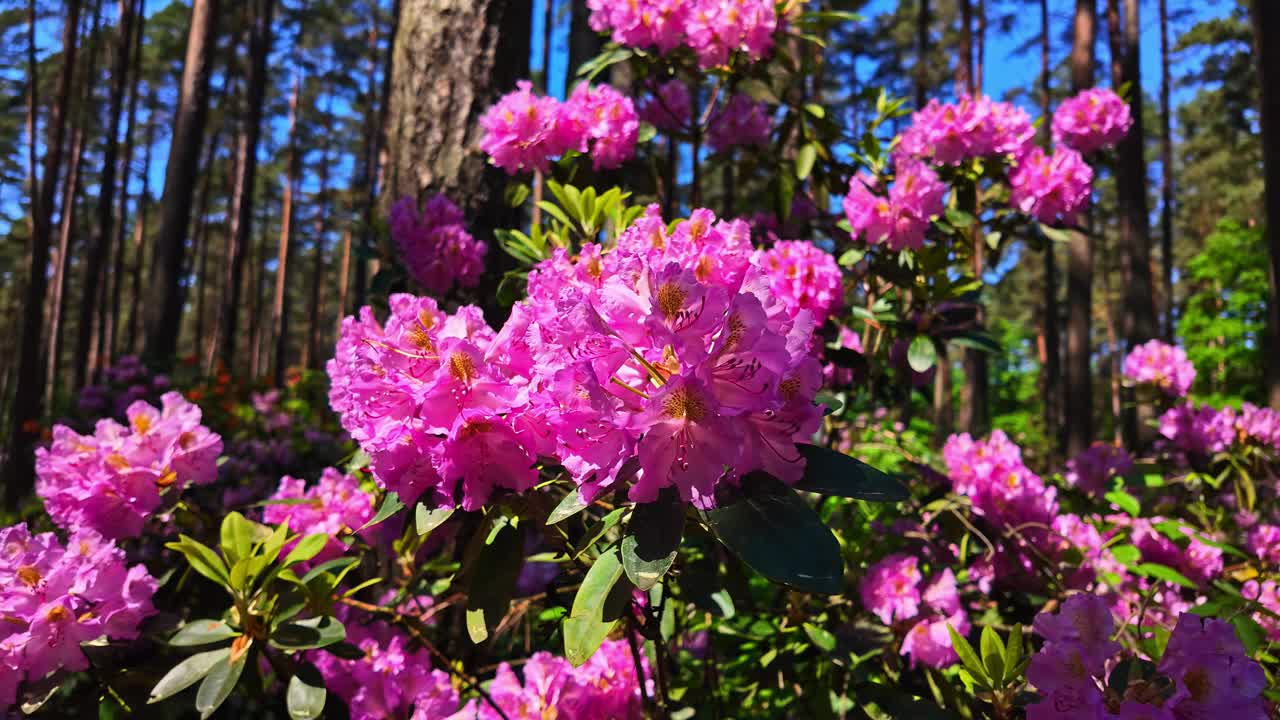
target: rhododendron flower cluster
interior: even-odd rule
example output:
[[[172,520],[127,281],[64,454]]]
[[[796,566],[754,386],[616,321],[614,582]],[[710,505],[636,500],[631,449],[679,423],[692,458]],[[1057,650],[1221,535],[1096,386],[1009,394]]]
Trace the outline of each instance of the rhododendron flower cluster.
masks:
[[[65,547],[53,533],[31,534],[24,523],[0,529],[0,712],[14,704],[19,686],[24,682],[35,683],[56,670],[80,671],[90,666],[79,645],[105,636],[116,641],[137,639],[141,622],[156,613],[151,600],[159,584],[142,565],[128,566],[123,551],[90,530],[73,531]]]
[[[564,659],[545,652],[537,652],[522,666],[523,684],[509,664],[502,662],[489,689],[490,696],[508,718],[555,718],[559,720],[596,720],[603,717],[618,720],[638,720],[643,717],[642,695],[635,662],[626,640],[607,640],[583,666],[575,668]],[[499,720],[502,716],[486,701],[472,700],[449,720]],[[647,661],[643,661],[646,686],[650,685]]]
[[[936,98],[913,114],[911,126],[899,136],[895,157],[911,157],[943,165],[956,165],[968,159],[1001,155],[1023,156],[1032,148],[1035,132],[1030,116],[1022,109],[1012,104],[993,101],[985,96],[974,97],[965,95],[955,103],[940,103]]]
[[[427,200],[420,213],[416,201],[409,197],[402,198],[390,210],[390,233],[399,250],[400,256],[413,280],[433,294],[444,295],[454,287],[475,287],[484,269],[484,260],[487,250],[487,244],[477,240],[465,229],[463,212],[444,195],[436,195]]]
[[[342,659],[331,653],[318,651],[310,654],[312,661],[325,680],[325,688],[346,702],[352,720],[383,720],[389,718],[433,720],[450,716],[458,707],[459,697],[446,671],[433,669],[429,652],[423,648],[414,649],[410,638],[403,632],[381,621],[357,622],[345,607],[339,607],[338,614],[346,626],[346,640],[364,652],[364,657],[354,660]]]
[[[986,517],[998,526],[1018,526],[1028,523],[1049,524],[1057,514],[1056,490],[1045,485],[1042,479],[1023,464],[1020,450],[1002,431],[996,430],[985,440],[975,440],[966,433],[950,437],[944,446],[943,455],[954,491],[971,499],[975,512]]]
[[[138,400],[155,401],[171,387],[168,375],[151,373],[137,356],[129,355],[118,359],[115,364],[105,369],[100,383],[83,387],[77,399],[77,408],[84,416],[95,417],[108,416],[123,420],[127,408]]]
[[[753,262],[767,275],[772,292],[783,301],[793,318],[802,310],[808,310],[818,322],[824,321],[843,306],[843,288],[840,268],[831,254],[807,241],[779,241],[767,250],[760,251]]]
[[[484,133],[480,141],[480,149],[490,156],[493,163],[510,174],[525,171],[548,171],[550,160],[571,150],[591,154],[595,169],[613,169],[632,157],[638,137],[639,119],[632,100],[609,86],[590,87],[584,83],[563,103],[551,97],[535,95],[529,81],[520,81],[516,90],[500,98],[478,121]]]
[[[1121,647],[1110,639],[1115,626],[1105,602],[1091,595],[1071,595],[1055,615],[1044,611],[1035,618],[1034,629],[1047,641],[1028,666],[1028,680],[1046,697],[1027,708],[1028,720],[1079,718],[1197,718],[1221,715],[1259,720],[1268,717],[1260,694],[1267,682],[1261,667],[1249,659],[1229,623],[1188,613],[1179,617],[1157,669],[1172,683],[1172,693],[1142,692],[1136,688],[1114,688],[1120,696],[1119,707],[1108,705],[1102,686]]]
[[[1067,148],[1057,148],[1049,155],[1039,148],[1033,148],[1018,159],[1017,165],[1010,174],[1011,204],[1022,212],[1045,224],[1062,218],[1070,223],[1085,206],[1091,196],[1093,172],[1077,151]]]
[[[1129,453],[1123,448],[1104,442],[1095,442],[1084,452],[1068,461],[1065,479],[1068,485],[1090,494],[1100,494],[1109,489],[1113,478],[1124,476],[1133,468],[1133,460]]]
[[[880,193],[877,181],[863,172],[852,179],[843,201],[844,212],[850,224],[852,233],[871,244],[884,244],[892,251],[921,248],[933,217],[940,215],[944,208],[943,200],[948,187],[940,181],[936,172],[926,164],[910,159],[901,159],[897,161],[897,178],[885,194]]]
[[[1260,582],[1256,580],[1248,580],[1240,590],[1245,599],[1257,601],[1265,612],[1259,612],[1254,615],[1255,619],[1265,631],[1269,640],[1274,641],[1280,641],[1280,619],[1274,616],[1280,615],[1280,587],[1276,580],[1267,579]]]
[[[773,35],[780,23],[773,0],[636,0],[629,2],[612,2],[608,0],[587,0],[591,27],[598,32],[609,32],[616,43],[637,48],[656,47],[661,53],[668,53],[682,46],[690,48],[696,55],[702,68],[724,65],[733,53],[740,51],[753,61],[764,57],[773,47]]]
[[[707,144],[713,151],[722,152],[735,147],[763,147],[768,145],[772,124],[772,118],[767,105],[763,102],[758,102],[746,95],[736,94],[723,104],[718,106],[712,113],[707,131]]]
[[[1124,359],[1123,368],[1124,377],[1136,384],[1149,384],[1159,389],[1172,398],[1182,397],[1187,394],[1196,376],[1196,371],[1182,348],[1153,339],[1132,349]]]
[[[690,127],[692,122],[692,98],[687,84],[679,79],[673,79],[655,87],[651,95],[642,100],[639,110],[640,119],[665,132],[681,131]]]
[[[1133,121],[1129,105],[1113,91],[1103,88],[1089,88],[1062,102],[1055,112],[1052,121],[1052,132],[1055,143],[1064,145],[1081,153],[1089,153],[1114,146],[1127,135]]]
[[[1196,405],[1192,403],[1186,403],[1169,409],[1159,417],[1159,432],[1176,450],[1195,455],[1206,455],[1222,451],[1231,445],[1234,439],[1233,425],[1229,414],[1217,410],[1207,405]]]
[[[732,485],[749,472],[761,469],[789,483],[800,479],[804,463],[794,444],[811,436],[822,416],[812,401],[820,382],[820,364],[808,352],[815,322],[808,310],[793,315],[769,288],[768,278],[754,264],[747,223],[717,221],[710,211],[698,210],[669,233],[655,205],[620,237],[612,252],[588,243],[575,259],[562,250],[529,273],[529,301],[517,304],[505,326],[495,335],[474,307],[446,317],[430,299],[393,295],[386,326],[378,325],[368,308],[344,323],[335,358],[330,364],[331,403],[349,432],[371,456],[374,476],[408,502],[429,491],[429,501],[473,509],[486,502],[495,486],[522,492],[536,481],[535,456],[556,457],[589,499],[618,480],[628,458],[636,457],[630,499],[648,503],[665,487],[676,487],[685,501],[709,508],[722,479]]]
[[[286,476],[281,479],[277,491],[269,498],[263,513],[264,522],[275,525],[286,523],[292,533],[303,535],[322,534],[328,535],[329,539],[324,548],[313,558],[313,562],[320,563],[341,555],[347,548],[338,540],[342,535],[352,533],[363,527],[374,515],[372,500],[360,487],[358,480],[333,468],[326,468],[317,484],[308,488],[304,480]],[[286,556],[296,541],[282,549],[281,554]]]
[[[138,400],[127,409],[128,426],[104,418],[98,422],[93,435],[80,435],[64,425],[54,426],[52,445],[36,450],[37,493],[43,500],[53,522],[69,530],[92,529],[111,539],[137,536],[142,532],[144,521],[160,507],[163,493],[179,494],[187,485],[209,483],[217,476],[217,460],[222,451],[222,438],[201,425],[201,409],[176,392],[165,393],[159,409]]]
[[[969,620],[961,605],[954,575],[948,567],[925,583],[916,557],[903,554],[894,554],[886,557],[869,568],[858,589],[864,606],[875,614],[887,625],[906,627],[901,646],[901,654],[910,656],[913,667],[919,664],[940,668],[954,664],[958,658],[952,646],[948,625],[963,635],[970,630]]]
[[[1245,546],[1258,558],[1269,564],[1280,566],[1280,526],[1265,524],[1260,524],[1249,530]]]

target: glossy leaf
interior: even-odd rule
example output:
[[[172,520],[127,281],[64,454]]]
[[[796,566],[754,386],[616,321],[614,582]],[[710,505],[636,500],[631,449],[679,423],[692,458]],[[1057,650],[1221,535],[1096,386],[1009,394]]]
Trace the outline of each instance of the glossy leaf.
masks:
[[[210,644],[235,637],[241,634],[220,620],[202,619],[189,622],[175,633],[169,640],[170,645],[182,647],[196,646]]]
[[[292,720],[312,720],[319,717],[324,709],[327,694],[323,678],[312,664],[302,664],[290,680],[286,693],[287,709]]]
[[[797,448],[806,461],[805,473],[795,488],[807,492],[853,498],[876,502],[899,502],[910,498],[907,489],[897,480],[885,473],[844,453],[824,447],[798,443]]]
[[[566,657],[575,667],[583,664],[593,655],[610,633],[627,608],[630,596],[630,583],[624,580],[624,572],[620,555],[616,548],[611,548],[597,558],[587,573],[575,597],[569,617],[563,623]]]
[[[270,637],[270,643],[276,647],[288,650],[304,650],[321,648],[344,640],[346,635],[344,626],[338,619],[330,616],[322,616],[281,624]]]
[[[218,661],[204,677],[198,690],[195,708],[201,715],[202,720],[207,720],[222,704],[234,689],[249,657],[249,653],[244,653],[232,661],[230,651],[227,657]]]
[[[376,525],[384,521],[405,507],[400,500],[397,493],[393,492],[388,492],[385,497],[381,506],[373,518],[360,528],[357,532]]]
[[[173,696],[204,678],[218,663],[227,659],[230,654],[230,648],[226,647],[190,656],[174,667],[159,681],[151,691],[148,703],[155,703]]]
[[[912,370],[921,373],[926,372],[933,367],[937,360],[936,349],[931,338],[923,335],[918,335],[912,341],[908,349],[908,363]]]
[[[286,556],[283,565],[288,566],[311,559],[323,550],[329,539],[328,534],[319,533],[304,536]]]
[[[493,524],[470,565],[465,619],[468,633],[474,643],[484,642],[509,610],[510,602],[523,561],[523,535],[512,519],[500,516]]]
[[[546,522],[547,525],[554,525],[580,512],[591,504],[582,498],[579,488],[574,487],[551,512]]]
[[[445,507],[428,510],[424,504],[420,503],[415,507],[415,530],[419,536],[425,536],[449,519],[455,513],[455,508]]]
[[[655,586],[673,565],[683,536],[686,506],[673,488],[665,488],[655,502],[637,504],[631,515],[627,528],[627,532],[620,545],[621,558],[626,576],[638,589],[646,591]]]

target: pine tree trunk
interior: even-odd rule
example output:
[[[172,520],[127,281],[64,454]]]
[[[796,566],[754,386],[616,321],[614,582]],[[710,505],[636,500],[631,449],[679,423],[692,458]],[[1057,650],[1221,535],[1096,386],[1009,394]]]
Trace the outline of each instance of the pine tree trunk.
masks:
[[[1175,331],[1174,311],[1175,307],[1173,276],[1173,228],[1174,194],[1173,142],[1171,124],[1171,86],[1169,36],[1169,24],[1167,0],[1158,0],[1160,31],[1161,73],[1160,106],[1161,128],[1161,239],[1162,273],[1164,296],[1164,337],[1167,342],[1173,343]]]
[[[59,236],[52,287],[47,302],[48,325],[47,342],[45,353],[46,364],[45,407],[51,407],[59,385],[59,373],[61,366],[63,327],[62,320],[66,312],[67,286],[67,275],[70,270],[70,251],[76,209],[81,187],[80,176],[84,152],[84,128],[79,126],[74,129],[71,144],[71,162],[65,182],[59,221]],[[86,98],[86,102],[91,102],[91,98]]]
[[[112,216],[115,188],[119,125],[127,84],[129,59],[132,48],[132,0],[119,0],[118,38],[111,66],[111,78],[105,147],[103,151],[102,168],[93,229],[90,237],[85,260],[84,291],[74,364],[73,388],[79,389],[85,385],[91,347],[92,331],[99,308],[99,288],[108,247],[108,238],[112,237]]]
[[[316,198],[318,209],[314,225],[313,267],[311,277],[308,331],[305,356],[302,363],[304,367],[315,369],[322,367],[324,355],[321,348],[321,323],[323,316],[323,288],[325,284],[326,265],[325,258],[325,237],[328,232],[329,210],[329,157],[327,151],[322,154],[321,162],[318,171],[319,188]]]
[[[515,82],[528,74],[532,4],[529,0],[403,0],[396,37],[389,105],[387,187],[381,198],[384,211],[400,196],[419,198],[441,192],[460,205],[472,222],[472,232],[478,237],[489,237],[493,228],[513,224],[518,215],[503,200],[504,174],[488,163],[477,147],[480,134],[478,119],[500,95],[514,89]],[[470,62],[462,69],[454,59],[466,56]]]
[[[209,81],[216,44],[214,36],[219,0],[194,0],[181,85],[181,93],[175,117],[161,208],[160,227],[156,235],[145,314],[146,322],[146,358],[158,368],[170,368],[175,358],[182,311],[181,271],[183,267],[193,191],[199,170],[198,163],[208,110]]]
[[[39,196],[33,199],[33,233],[25,260],[27,283],[23,296],[21,337],[17,349],[19,356],[14,395],[10,409],[9,438],[2,479],[7,507],[13,507],[32,487],[34,471],[33,444],[40,435],[38,423],[42,413],[45,377],[41,356],[44,300],[48,288],[47,271],[50,248],[52,207],[62,161],[62,154],[76,53],[80,10],[80,0],[67,0],[64,15],[62,66],[59,71],[54,99],[47,124],[49,135]]]
[[[1280,49],[1271,49],[1264,39],[1274,40],[1280,32],[1280,8],[1271,0],[1252,0],[1251,12],[1260,89],[1260,105],[1264,167],[1266,222],[1266,235],[1270,253],[1269,277],[1270,293],[1267,315],[1269,347],[1264,355],[1268,357],[1267,382],[1269,403],[1272,408],[1280,409],[1280,334],[1280,115]]]
[[[133,262],[131,268],[131,306],[127,337],[128,353],[139,353],[141,341],[140,333],[143,308],[142,292],[142,281],[146,248],[144,237],[151,200],[149,179],[150,175],[151,155],[156,127],[156,115],[157,101],[156,92],[153,87],[149,94],[149,111],[143,151],[142,191],[137,202],[132,242],[133,250]]]
[[[252,0],[249,4],[251,14],[248,47],[250,57],[246,88],[246,105],[244,121],[241,125],[236,147],[236,171],[229,213],[223,300],[219,314],[218,354],[224,368],[230,372],[235,366],[245,259],[250,250],[257,165],[257,150],[260,134],[267,78],[266,63],[271,50],[274,0]]]
[[[283,387],[287,360],[290,306],[288,287],[289,260],[292,253],[293,201],[301,169],[301,158],[297,146],[298,107],[301,83],[301,78],[295,74],[294,86],[289,103],[289,117],[287,147],[287,165],[282,204],[281,221],[272,311],[274,350],[272,369],[274,387]]]
[[[1067,327],[1064,396],[1064,425],[1067,455],[1074,456],[1086,450],[1093,440],[1093,414],[1091,361],[1092,349],[1092,319],[1093,243],[1090,214],[1087,207],[1084,214],[1086,219],[1083,231],[1073,232],[1070,240],[1067,271]],[[1093,86],[1095,69],[1096,0],[1077,0],[1074,18],[1072,47],[1070,59],[1072,92],[1077,93]]]
[[[965,384],[961,391],[959,422],[961,429],[975,435],[985,434],[989,429],[989,374],[987,353],[976,349],[966,348],[961,359],[965,373]],[[971,0],[960,0],[960,25],[957,44],[958,54],[955,76],[957,95],[976,95],[977,91],[974,84],[972,15]],[[985,241],[979,225],[975,224],[972,232],[971,245],[971,269],[975,278],[982,279],[985,268]],[[978,217],[980,210],[976,192],[966,192],[961,202],[961,209]],[[977,309],[977,322],[982,323],[985,315],[980,300]]]
[[[957,45],[958,54],[955,71],[955,93],[957,97],[968,94],[973,95],[973,40],[972,27],[973,21],[972,0],[959,0],[960,22]]]
[[[140,75],[141,40],[145,29],[145,18],[135,11],[133,39],[131,54],[130,84],[124,146],[120,166],[121,183],[110,242],[111,268],[107,278],[110,285],[106,306],[103,311],[102,332],[99,353],[99,369],[109,367],[118,353],[117,340],[120,324],[120,305],[125,269],[124,241],[129,194],[128,190],[133,157]]]
[[[1059,430],[1062,391],[1061,384],[1059,317],[1057,289],[1056,245],[1046,237],[1044,255],[1043,305],[1043,321],[1045,352],[1041,392],[1046,436],[1050,442],[1051,456],[1060,451],[1061,440]],[[1040,39],[1041,59],[1041,114],[1044,119],[1042,126],[1042,143],[1047,149],[1050,145],[1051,90],[1050,31],[1048,0],[1040,0],[1041,35]]]
[[[28,0],[27,84],[28,88],[28,106],[25,126],[28,142],[27,164],[29,201],[30,207],[28,215],[28,230],[31,238],[35,238],[40,188],[37,162],[39,95],[39,72],[36,49],[36,13],[35,0]]]
[[[211,243],[208,216],[211,192],[214,178],[213,169],[219,141],[219,133],[215,132],[211,138],[206,153],[206,157],[200,182],[201,186],[193,233],[192,245],[197,255],[196,272],[190,290],[196,294],[195,305],[195,338],[193,354],[197,358],[202,357],[205,339],[205,299],[209,282],[208,269],[209,247]]]

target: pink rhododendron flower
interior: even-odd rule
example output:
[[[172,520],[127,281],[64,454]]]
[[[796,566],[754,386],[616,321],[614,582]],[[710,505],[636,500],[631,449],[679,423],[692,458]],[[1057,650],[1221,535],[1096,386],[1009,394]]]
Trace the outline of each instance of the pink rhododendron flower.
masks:
[[[1186,613],[1180,617],[1170,637],[1158,669],[1174,681],[1175,693],[1165,703],[1178,718],[1228,717],[1252,720],[1265,720],[1268,714],[1261,696],[1267,682],[1263,669],[1248,657],[1231,624],[1222,620]]]
[[[715,109],[712,113],[706,135],[708,146],[716,152],[722,152],[735,147],[767,147],[772,126],[772,118],[767,104],[753,100],[749,95],[737,94]]]
[[[894,156],[912,157],[942,165],[955,165],[967,159],[1000,155],[1021,156],[1032,148],[1035,132],[1030,116],[1022,109],[1008,103],[996,102],[985,96],[974,97],[963,96],[955,104],[944,104],[935,99],[912,115],[912,125],[901,134]]]
[[[1133,459],[1126,450],[1109,443],[1095,442],[1084,452],[1068,461],[1065,476],[1066,484],[1090,494],[1100,494],[1109,490],[1113,478],[1123,476],[1131,470],[1133,465]]]
[[[1259,612],[1254,615],[1255,619],[1265,631],[1269,640],[1273,641],[1280,641],[1280,619],[1274,618],[1273,614],[1280,615],[1280,587],[1275,580],[1265,580],[1261,582],[1254,580],[1249,580],[1241,588],[1242,595],[1247,599],[1256,601],[1267,613]]]
[[[1233,420],[1234,414],[1226,411],[1218,411],[1207,405],[1196,406],[1192,402],[1173,407],[1159,417],[1159,433],[1177,450],[1196,455],[1206,455],[1222,451],[1231,445],[1234,439]]]
[[[163,493],[177,494],[190,484],[207,484],[216,478],[218,457],[222,451],[222,438],[201,425],[201,410],[175,391],[164,394],[160,410],[139,400],[127,409],[128,426],[106,419],[99,421],[93,435],[80,435],[63,425],[54,426],[52,446],[36,450],[37,494],[43,499],[52,521],[67,529],[89,528],[112,540],[140,535],[144,521],[160,507]]]
[[[32,535],[24,523],[0,529],[0,621],[0,690],[0,712],[15,701],[17,687],[24,682],[37,682],[56,670],[80,671],[90,666],[79,645],[105,636],[111,639],[128,640],[137,639],[141,622],[156,613],[151,600],[159,584],[142,565],[127,566],[124,552],[89,529],[72,532],[65,546],[51,533]]]
[[[768,250],[758,251],[753,262],[764,271],[769,280],[771,289],[786,305],[793,318],[802,310],[808,310],[818,322],[824,321],[843,306],[842,274],[834,256],[807,241],[779,241]]]
[[[633,156],[638,137],[639,119],[632,100],[609,85],[599,85],[592,88],[585,82],[577,87],[561,109],[562,118],[560,122],[568,126],[564,132],[571,133],[578,138],[577,150],[591,154],[594,169],[615,169]]]
[[[1029,523],[1048,525],[1057,513],[1056,489],[1048,486],[1022,463],[1021,452],[1002,431],[996,430],[987,441],[973,439],[967,434],[952,436],[944,446],[943,454],[955,492],[970,497],[976,513],[985,516],[998,525],[1013,527]]]
[[[358,480],[333,468],[325,468],[319,482],[309,488],[303,480],[287,476],[281,479],[277,490],[267,501],[296,500],[308,500],[303,503],[278,503],[266,505],[263,514],[264,522],[271,524],[287,523],[291,533],[303,535],[321,534],[328,535],[329,539],[324,548],[314,557],[313,562],[320,563],[342,555],[347,548],[338,539],[340,535],[354,533],[373,517],[374,511],[371,497],[360,488]],[[286,556],[296,542],[282,549],[281,554]]]
[[[751,60],[759,60],[773,48],[773,35],[779,24],[775,3],[770,0],[637,0],[630,2],[611,2],[607,0],[586,0],[591,11],[590,26],[598,32],[610,32],[613,40],[623,45],[640,48],[655,47],[664,54],[683,46],[690,48],[696,55],[702,68],[724,65],[734,52],[741,52]]]
[[[558,156],[577,143],[578,139],[567,132],[561,117],[561,105],[555,98],[534,95],[531,82],[519,81],[516,90],[505,95],[480,118],[479,123],[484,134],[480,141],[480,149],[491,157],[493,163],[510,174],[525,171],[548,171],[550,158]]]
[[[656,87],[651,95],[643,100],[639,109],[639,115],[642,120],[649,123],[659,130],[666,132],[681,131],[690,127],[692,122],[692,101],[689,89],[685,82],[678,79],[672,79]]]
[[[1167,395],[1175,398],[1184,397],[1188,392],[1196,376],[1195,368],[1187,358],[1185,351],[1181,348],[1153,339],[1132,349],[1124,359],[1123,368],[1124,377],[1136,384],[1149,384],[1160,389]]]
[[[1257,557],[1267,563],[1280,566],[1280,526],[1265,524],[1259,524],[1250,530],[1246,542],[1246,547]]]
[[[885,194],[879,194],[876,181],[863,173],[850,180],[849,189],[843,201],[843,208],[854,235],[859,235],[870,244],[884,244],[891,250],[918,249],[922,247],[933,217],[940,215],[944,208],[943,200],[948,187],[940,181],[935,171],[923,163],[909,159],[900,159],[897,164],[896,180]]]
[[[1055,112],[1052,121],[1052,132],[1055,143],[1065,145],[1081,153],[1089,153],[1114,146],[1126,136],[1133,122],[1129,105],[1111,90],[1103,88],[1089,88],[1062,102]]]
[[[1091,192],[1093,172],[1077,151],[1060,147],[1048,156],[1039,148],[1033,148],[1020,157],[1009,178],[1011,187],[1010,203],[1026,214],[1044,223],[1051,223],[1061,218],[1071,223],[1079,211],[1086,205]]]
[[[891,554],[870,567],[859,585],[859,591],[864,606],[875,614],[887,625],[915,617],[919,612],[921,599],[919,585],[923,579],[916,557],[902,554]]]
[[[400,256],[413,280],[434,294],[445,295],[456,285],[460,287],[475,287],[484,269],[484,260],[487,250],[486,242],[478,241],[467,232],[461,210],[443,195],[435,195],[427,201],[419,214],[417,203],[407,196],[398,201],[390,210],[390,227],[391,235],[399,250]]]
[[[1268,407],[1261,407],[1245,402],[1236,421],[1236,426],[1239,434],[1263,446],[1276,450],[1280,450],[1280,413]]]

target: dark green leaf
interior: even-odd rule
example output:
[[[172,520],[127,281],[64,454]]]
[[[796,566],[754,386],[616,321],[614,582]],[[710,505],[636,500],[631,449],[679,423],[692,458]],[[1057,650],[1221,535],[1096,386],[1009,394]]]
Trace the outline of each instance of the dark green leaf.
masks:
[[[330,538],[327,534],[318,533],[302,537],[285,558],[283,565],[289,566],[299,562],[304,562],[311,559],[324,549]]]
[[[1115,490],[1104,494],[1105,499],[1132,516],[1136,517],[1140,514],[1141,510],[1140,504],[1137,498],[1123,490]]]
[[[564,620],[563,627],[566,657],[576,668],[586,662],[601,645],[628,607],[630,595],[630,583],[623,581],[624,571],[619,553],[616,548],[611,548],[596,559],[584,578],[575,597],[569,617]]]
[[[803,623],[803,629],[806,634],[813,643],[824,652],[832,652],[836,646],[836,639],[834,635],[828,631],[816,625],[809,623]]]
[[[169,644],[175,646],[196,646],[209,644],[235,637],[241,634],[220,620],[202,619],[189,622],[170,638]]]
[[[579,488],[575,487],[561,501],[551,512],[546,522],[547,525],[554,525],[580,512],[591,504],[582,498]]]
[[[744,497],[728,505],[706,511],[704,516],[709,527],[723,543],[749,566],[771,580],[808,592],[839,595],[843,590],[844,565],[838,541],[810,506],[793,489],[770,477],[756,474],[743,479]]]
[[[244,652],[232,662],[229,652],[227,657],[217,662],[203,679],[197,693],[195,709],[201,714],[202,720],[207,720],[221,705],[234,689],[245,666],[250,653]]]
[[[964,666],[979,681],[988,687],[992,687],[992,681],[987,673],[983,664],[971,644],[948,623],[948,631],[951,638],[953,647]]]
[[[445,507],[428,510],[424,504],[420,503],[415,507],[415,526],[418,536],[425,536],[449,519],[454,512],[456,508]]]
[[[222,558],[210,548],[187,536],[179,534],[179,542],[166,544],[167,548],[175,550],[183,554],[195,571],[209,579],[224,586],[229,585],[228,569]]]
[[[358,532],[381,523],[405,507],[400,500],[397,493],[389,491],[386,495],[380,508],[373,518],[358,529]]]
[[[190,656],[170,670],[155,686],[151,691],[148,703],[154,703],[168,698],[189,687],[209,674],[215,665],[227,659],[230,654],[230,648],[226,647]]]
[[[473,642],[480,643],[486,640],[491,632],[508,612],[511,599],[523,560],[523,536],[513,520],[499,515],[490,528],[478,553],[468,569],[469,578],[465,619],[468,633]]]
[[[1165,565],[1154,563],[1142,563],[1131,569],[1139,574],[1186,587],[1190,589],[1199,589],[1197,584],[1178,571]]]
[[[338,619],[330,616],[322,616],[281,624],[270,637],[270,642],[273,646],[287,650],[304,650],[321,648],[344,640],[346,635],[344,626]]]
[[[307,663],[300,666],[290,681],[286,693],[287,707],[291,720],[312,720],[319,717],[323,711],[327,695],[323,678],[313,665]]]
[[[983,628],[980,638],[980,646],[983,664],[988,675],[996,685],[1002,685],[1005,677],[1005,666],[1004,661],[1005,649],[1003,643],[994,629],[988,626]]]
[[[796,156],[796,177],[800,180],[804,180],[808,178],[812,171],[817,156],[817,152],[815,147],[811,142],[801,147]]]
[[[504,198],[508,206],[514,208],[521,207],[530,194],[530,187],[524,183],[509,183],[504,192]]]
[[[907,489],[895,479],[871,466],[843,453],[819,446],[798,443],[797,448],[806,461],[804,476],[794,487],[800,491],[860,499],[875,502],[899,502],[910,498]]]
[[[627,528],[627,534],[621,542],[621,559],[628,579],[640,590],[646,591],[656,585],[673,564],[683,535],[686,506],[673,488],[665,488],[654,502],[637,504],[631,515]]]

